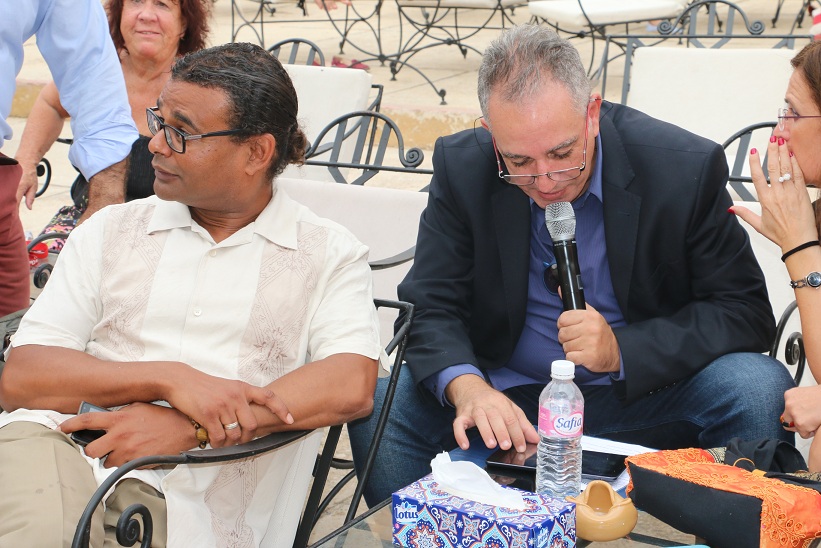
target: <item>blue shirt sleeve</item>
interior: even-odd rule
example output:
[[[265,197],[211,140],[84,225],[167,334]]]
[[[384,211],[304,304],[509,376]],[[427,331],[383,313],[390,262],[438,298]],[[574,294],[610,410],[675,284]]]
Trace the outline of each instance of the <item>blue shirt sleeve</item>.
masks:
[[[443,406],[452,406],[445,396],[444,391],[448,384],[454,379],[459,376],[467,374],[473,374],[485,379],[478,367],[468,364],[456,364],[440,371],[426,378],[422,381],[423,385],[432,393]]]
[[[612,372],[610,374],[611,379],[614,381],[624,381],[626,377],[624,369],[624,363],[622,354],[619,349],[619,363],[620,367],[618,373]]]
[[[14,61],[14,76],[5,69],[1,79],[15,76],[22,65],[22,43],[35,33],[37,39],[37,46],[48,65],[60,94],[61,103],[71,116],[71,124],[74,142],[69,153],[69,160],[89,179],[104,169],[122,160],[129,154],[132,144],[138,137],[136,126],[132,118],[120,62],[109,33],[106,15],[100,2],[96,0],[41,0],[37,2],[16,2],[12,0],[0,0],[0,11],[11,17],[0,17],[0,39],[9,46]],[[10,91],[5,87],[0,94],[0,102],[11,101],[4,96]]]

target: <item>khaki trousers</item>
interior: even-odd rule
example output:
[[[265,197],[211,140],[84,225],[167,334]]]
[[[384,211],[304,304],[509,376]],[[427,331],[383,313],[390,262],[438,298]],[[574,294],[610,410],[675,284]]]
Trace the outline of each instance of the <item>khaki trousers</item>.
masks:
[[[68,436],[36,423],[20,421],[0,428],[0,526],[0,548],[38,546],[49,547],[70,546],[80,517],[88,501],[97,487],[91,468],[80,453],[78,448]],[[116,523],[125,508],[136,503],[144,504],[151,513],[153,524],[153,547],[165,548],[167,535],[166,506],[163,495],[148,485],[133,479],[120,481],[105,503],[106,508],[98,507],[92,521],[90,546],[95,548],[120,546],[116,540]]]

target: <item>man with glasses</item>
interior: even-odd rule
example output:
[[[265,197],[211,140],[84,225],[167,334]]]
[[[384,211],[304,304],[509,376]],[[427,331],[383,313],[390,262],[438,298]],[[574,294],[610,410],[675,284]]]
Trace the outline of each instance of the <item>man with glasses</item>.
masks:
[[[399,298],[416,303],[416,313],[403,373],[365,497],[371,505],[430,471],[429,463],[436,453],[456,448],[525,449],[526,443],[539,443],[536,429],[539,394],[550,378],[551,361],[566,358],[576,363],[576,378],[585,398],[584,433],[659,448],[722,446],[732,437],[793,439],[779,424],[784,391],[794,385],[784,366],[763,354],[773,341],[775,325],[762,274],[743,229],[727,210],[732,203],[726,191],[727,165],[721,146],[627,108],[604,101],[592,89],[576,49],[549,29],[525,24],[505,32],[486,49],[479,73],[479,99],[483,114],[480,127],[440,139],[435,146],[429,203],[421,219],[414,265],[398,289]],[[545,205],[570,201],[575,212],[578,255],[587,309],[563,311],[551,265],[555,262],[552,243],[545,226]],[[366,452],[373,418],[350,428],[356,464]],[[377,384],[377,403],[385,386]]]
[[[11,412],[0,415],[0,546],[68,546],[86,502],[111,468],[145,455],[172,454],[196,448],[232,446],[274,431],[320,428],[366,415],[372,404],[380,348],[366,247],[334,223],[321,219],[277,189],[275,178],[291,163],[302,163],[307,141],[297,122],[297,95],[284,67],[264,49],[250,44],[230,44],[197,52],[178,60],[155,108],[147,109],[157,196],[105,208],[75,230],[62,251],[50,282],[23,320],[14,338],[0,383],[0,405]],[[291,546],[321,437],[317,435],[243,462],[136,471],[119,483],[92,521],[91,546],[113,545],[116,519],[130,504],[142,503],[152,512],[155,546]],[[111,410],[74,416],[83,401]]]

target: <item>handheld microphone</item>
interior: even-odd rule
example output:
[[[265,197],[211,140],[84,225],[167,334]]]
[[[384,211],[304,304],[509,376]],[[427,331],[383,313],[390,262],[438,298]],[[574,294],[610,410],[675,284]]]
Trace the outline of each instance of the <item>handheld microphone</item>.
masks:
[[[552,239],[560,284],[564,310],[574,310],[585,309],[585,303],[578,259],[575,235],[576,223],[574,210],[569,202],[558,202],[547,205],[545,209],[545,220],[547,229]]]

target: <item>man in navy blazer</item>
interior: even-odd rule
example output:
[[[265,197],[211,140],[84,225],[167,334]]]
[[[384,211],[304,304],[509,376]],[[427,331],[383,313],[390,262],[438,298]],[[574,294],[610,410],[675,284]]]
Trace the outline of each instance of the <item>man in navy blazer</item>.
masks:
[[[731,437],[794,439],[779,423],[784,391],[794,384],[778,361],[763,355],[774,338],[775,326],[763,276],[743,228],[727,210],[733,204],[725,188],[729,170],[721,146],[624,106],[604,102],[591,88],[577,51],[549,29],[526,25],[507,30],[486,50],[479,73],[479,97],[483,113],[482,126],[437,140],[429,201],[421,220],[414,265],[398,289],[399,298],[416,304],[416,315],[400,383],[365,499],[372,505],[430,471],[429,461],[440,451],[469,446],[474,427],[487,448],[519,449],[540,440],[536,428],[539,394],[550,378],[550,362],[565,358],[576,363],[576,378],[585,398],[584,433],[659,448],[723,446]],[[544,207],[554,202],[571,202],[575,213],[579,260],[587,309],[565,311],[548,275],[555,256],[544,220]],[[373,418],[352,426],[351,441],[358,465],[373,433]],[[385,386],[381,381],[375,401],[380,406]]]

